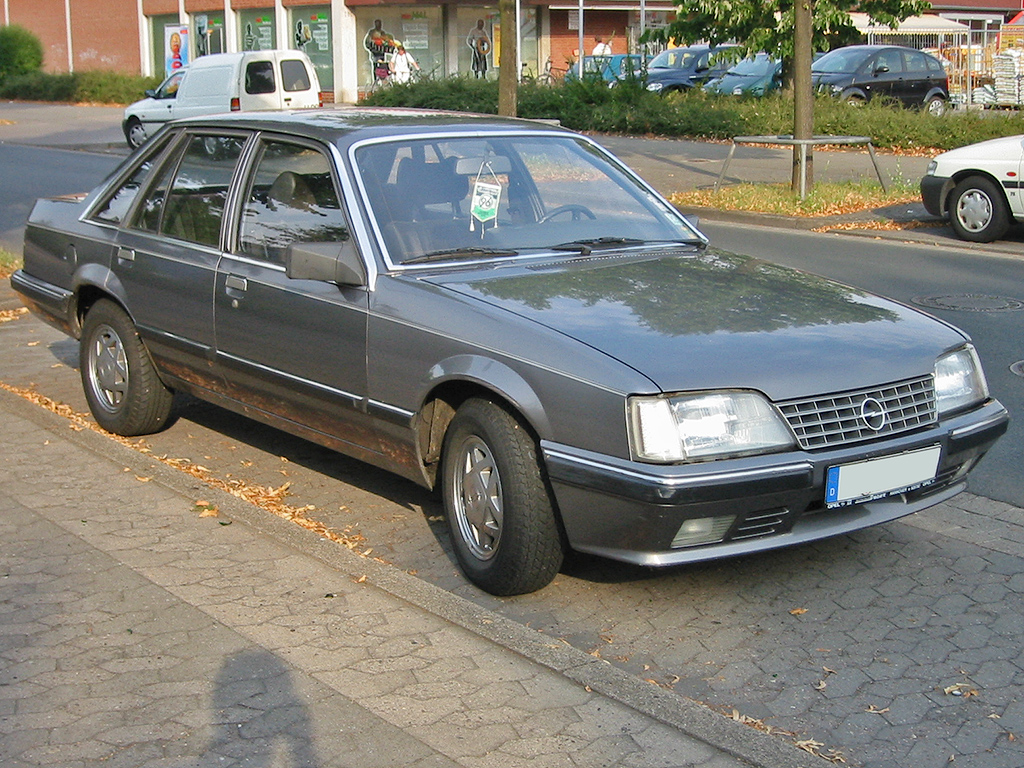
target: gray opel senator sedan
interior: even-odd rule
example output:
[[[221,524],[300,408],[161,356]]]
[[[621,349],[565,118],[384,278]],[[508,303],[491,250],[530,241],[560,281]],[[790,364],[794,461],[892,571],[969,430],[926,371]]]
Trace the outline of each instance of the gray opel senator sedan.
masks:
[[[38,201],[25,231],[24,267],[10,281],[34,313],[80,340],[81,377],[92,413],[101,427],[123,436],[151,433],[168,423],[174,391],[186,392],[440,490],[456,558],[471,582],[503,596],[537,590],[554,579],[569,548],[636,564],[663,566],[747,554],[842,534],[920,511],[963,490],[967,474],[1007,426],[1008,414],[989,394],[978,357],[966,334],[919,312],[850,287],[754,258],[714,251],[696,227],[621,163],[588,138],[542,124],[480,116],[373,109],[343,109],[319,112],[246,114],[190,120],[167,126],[86,197]]]

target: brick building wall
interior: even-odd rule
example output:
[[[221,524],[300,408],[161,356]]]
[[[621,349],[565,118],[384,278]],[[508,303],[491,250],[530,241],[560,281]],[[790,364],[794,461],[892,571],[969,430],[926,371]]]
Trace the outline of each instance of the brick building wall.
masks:
[[[629,15],[627,11],[605,11],[593,10],[584,12],[584,55],[590,55],[596,43],[595,36],[600,35],[605,42],[610,42],[613,54],[627,54],[627,27]],[[550,10],[550,58],[555,69],[565,69],[567,62],[576,58],[576,51],[579,46],[578,29],[569,29],[569,10]]]
[[[71,3],[71,23],[74,58],[74,69],[79,70],[103,70],[133,73],[138,73],[141,67],[139,29],[139,22],[136,5],[116,0],[94,0],[90,3]]]
[[[39,38],[43,48],[45,71],[59,73],[73,69],[140,72],[139,31],[136,5],[118,0],[94,0],[88,3],[72,3],[70,28],[74,61],[68,62],[68,29],[64,0],[8,0],[10,23],[28,28]]]

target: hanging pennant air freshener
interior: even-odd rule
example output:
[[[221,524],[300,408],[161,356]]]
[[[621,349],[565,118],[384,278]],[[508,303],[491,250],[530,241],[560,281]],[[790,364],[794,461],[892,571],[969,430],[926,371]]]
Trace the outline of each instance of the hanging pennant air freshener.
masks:
[[[477,221],[481,223],[481,230],[488,221],[494,221],[497,227],[497,218],[501,192],[501,184],[482,181],[478,178],[474,181],[471,209],[472,218],[471,225],[471,232],[474,228],[472,224]]]

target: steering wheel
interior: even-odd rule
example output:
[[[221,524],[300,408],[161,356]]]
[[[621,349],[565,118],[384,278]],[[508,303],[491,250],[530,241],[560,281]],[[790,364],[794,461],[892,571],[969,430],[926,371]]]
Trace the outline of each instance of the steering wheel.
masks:
[[[579,221],[584,216],[592,220],[596,220],[596,215],[586,206],[578,204],[568,204],[557,207],[541,218],[538,223],[547,223],[555,217],[564,213],[571,213],[573,221]]]

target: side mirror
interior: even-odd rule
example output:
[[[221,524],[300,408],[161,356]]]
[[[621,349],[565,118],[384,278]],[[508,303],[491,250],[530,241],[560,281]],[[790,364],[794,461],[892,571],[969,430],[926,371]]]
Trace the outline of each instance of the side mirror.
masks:
[[[883,64],[877,66],[874,70],[875,75],[887,73],[890,71],[889,67]]]
[[[149,98],[156,98],[157,94],[156,90],[152,89],[148,89],[144,91],[144,95]]]
[[[285,253],[285,264],[287,276],[292,279],[305,279],[322,281],[351,286],[366,286],[366,270],[352,239],[347,238],[341,241],[296,243],[289,245]]]

